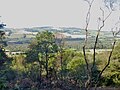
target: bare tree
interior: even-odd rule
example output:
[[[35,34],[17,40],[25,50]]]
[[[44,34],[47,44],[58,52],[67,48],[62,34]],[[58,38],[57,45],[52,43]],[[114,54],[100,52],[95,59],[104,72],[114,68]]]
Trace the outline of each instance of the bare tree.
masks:
[[[96,90],[100,80],[102,74],[109,65],[110,63],[112,54],[114,50],[115,45],[117,40],[116,39],[117,36],[120,32],[120,28],[117,27],[117,23],[118,25],[120,23],[120,19],[116,24],[115,22],[115,26],[112,28],[111,32],[112,30],[113,37],[112,50],[111,50],[109,55],[108,58],[107,63],[98,75],[95,85],[95,90]],[[114,29],[115,29],[115,30],[114,31]],[[117,29],[118,29],[118,30],[117,31]]]
[[[86,53],[86,49],[88,38],[88,27],[90,22],[91,16],[90,18],[91,13],[91,9],[92,5],[95,0],[92,0],[90,3],[90,0],[84,0],[88,3],[89,7],[86,17],[86,28],[85,26],[86,35],[85,42],[83,48],[84,59],[86,63],[87,73],[88,78],[85,84],[86,89],[89,90],[93,83],[94,81],[95,83],[95,89],[96,89],[98,85],[102,74],[108,66],[109,66],[112,54],[116,43],[116,39],[115,39],[117,35],[120,31],[120,30],[116,32],[114,31],[113,33],[114,39],[111,52],[110,53],[108,57],[108,59],[107,63],[104,67],[100,72],[97,77],[97,79],[95,82],[93,78],[94,68],[96,64],[96,48],[98,41],[100,33],[100,32],[103,28],[105,25],[106,20],[109,18],[113,11],[113,6],[110,6],[110,8],[106,7],[109,9],[109,13],[105,18],[105,12],[101,7],[100,9],[102,13],[102,17],[99,17],[98,29],[97,30],[97,35],[96,35],[93,49],[94,53],[93,51],[93,58],[92,67],[90,68],[87,57]]]
[[[93,1],[91,2],[88,0],[84,0],[88,3],[89,7],[86,18],[86,28],[85,26],[86,35],[85,42],[83,48],[84,59],[86,63],[87,71],[88,80],[86,81],[85,86],[85,87],[89,89],[90,88],[91,80],[91,69],[90,71],[89,66],[86,54],[86,49],[88,37],[88,26],[90,21],[90,17],[91,13],[90,13],[92,5],[94,1],[95,0],[91,0]]]

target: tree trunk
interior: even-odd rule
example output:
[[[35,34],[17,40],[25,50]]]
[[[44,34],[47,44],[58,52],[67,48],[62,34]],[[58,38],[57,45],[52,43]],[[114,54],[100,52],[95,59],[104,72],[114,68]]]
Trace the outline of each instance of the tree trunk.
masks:
[[[39,81],[41,85],[41,82],[42,78],[41,80],[42,74],[42,66],[40,60],[39,63]]]
[[[63,71],[63,54],[61,53],[63,53],[61,49],[60,54],[60,59],[61,67],[61,71]],[[61,79],[63,79],[63,72],[61,72]]]
[[[48,72],[49,74],[48,69],[48,54],[47,49],[45,53],[46,63],[45,67],[46,71],[46,77],[48,80]]]

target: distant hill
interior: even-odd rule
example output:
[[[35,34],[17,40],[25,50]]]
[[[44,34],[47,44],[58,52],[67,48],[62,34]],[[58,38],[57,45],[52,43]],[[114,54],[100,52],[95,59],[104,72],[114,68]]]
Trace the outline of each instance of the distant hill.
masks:
[[[47,26],[49,27],[45,26],[47,27],[40,27],[26,28],[19,28],[13,29],[15,28],[5,28],[4,31],[8,33],[7,34],[9,33],[12,34],[16,33],[21,34],[30,34],[40,32],[46,30],[47,30],[51,32],[57,32],[66,33],[74,35],[85,35],[85,30],[80,28],[72,27],[51,27]],[[108,36],[108,35],[112,35],[113,34],[109,31],[101,31],[101,35]],[[97,30],[89,30],[90,35],[95,36],[95,35],[97,32]]]
[[[6,40],[8,44],[7,49],[10,49],[15,51],[16,49],[14,48],[17,48],[17,50],[22,49],[26,48],[27,49],[26,47],[30,44],[31,40],[35,37],[38,32],[41,32],[45,30],[49,31],[55,34],[55,37],[59,38],[59,39],[63,37],[65,38],[65,41],[67,45],[66,46],[66,47],[75,48],[77,47],[79,49],[80,47],[81,49],[84,42],[85,36],[85,30],[80,28],[72,27],[51,27],[45,26],[47,27],[41,27],[25,28],[6,28],[1,30],[5,31],[6,35]],[[110,48],[111,45],[113,40],[112,32],[108,31],[101,31],[99,38],[100,48]],[[89,48],[92,48],[94,43],[95,38],[97,33],[97,30],[88,30],[89,32],[88,36],[89,42],[88,41],[89,45]],[[120,39],[120,34],[118,37],[119,41]]]

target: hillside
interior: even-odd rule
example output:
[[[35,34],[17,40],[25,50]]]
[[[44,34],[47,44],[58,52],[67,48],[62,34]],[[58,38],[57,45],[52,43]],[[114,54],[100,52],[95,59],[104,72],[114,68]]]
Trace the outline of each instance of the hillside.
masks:
[[[83,44],[83,42],[85,38],[85,30],[81,29],[82,28],[68,27],[35,27],[31,28],[15,28],[17,29],[9,28],[5,28],[4,30],[6,34],[6,39],[8,46],[6,48],[13,51],[19,50],[22,51],[26,50],[27,48],[26,47],[30,44],[31,40],[35,37],[38,32],[41,32],[45,30],[49,31],[55,34],[56,37],[60,37],[60,35],[63,35],[64,37],[65,43],[67,48],[72,48],[70,47],[77,49],[81,49]],[[110,48],[111,46],[113,37],[111,32],[109,31],[101,31],[99,38],[99,48],[100,48],[104,49],[103,48],[107,49],[105,48]],[[89,30],[89,43],[88,41],[89,45],[88,48],[92,48],[96,33],[97,33],[97,30]],[[118,39],[120,38],[119,36]],[[26,49],[24,49],[25,47]]]

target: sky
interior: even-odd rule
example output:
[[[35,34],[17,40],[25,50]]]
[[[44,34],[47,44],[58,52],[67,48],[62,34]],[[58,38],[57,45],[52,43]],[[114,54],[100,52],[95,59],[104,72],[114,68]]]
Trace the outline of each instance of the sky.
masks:
[[[2,16],[0,19],[2,21],[6,24],[8,28],[18,28],[37,27],[48,26],[61,27],[74,27],[85,28],[85,21],[86,15],[88,8],[88,3],[83,0],[0,0],[0,16]],[[102,7],[105,11],[106,12],[105,15],[106,16],[109,14],[107,9],[102,5],[101,0],[95,0],[95,2],[93,4],[91,11],[91,19],[89,27],[91,29],[97,29],[98,23],[98,19],[101,15],[100,7]],[[117,11],[112,12],[111,16],[108,19],[104,28],[106,30],[108,30],[114,26],[114,25],[118,20],[120,14],[120,10],[115,10]]]

